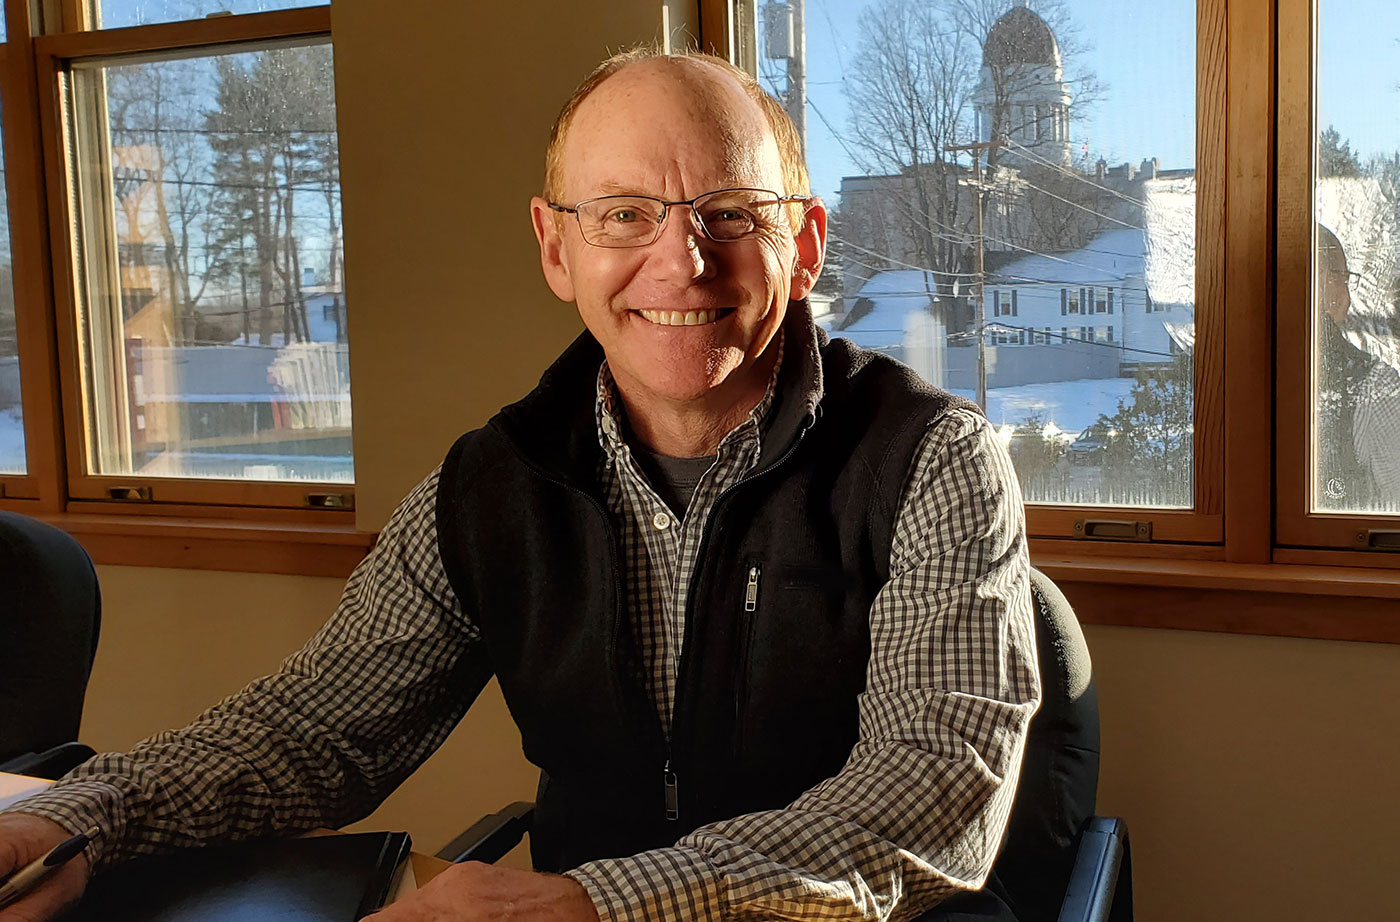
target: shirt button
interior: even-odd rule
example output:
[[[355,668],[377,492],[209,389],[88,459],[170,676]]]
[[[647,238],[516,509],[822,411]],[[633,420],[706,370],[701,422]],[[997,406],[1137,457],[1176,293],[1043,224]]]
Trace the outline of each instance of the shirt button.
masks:
[[[671,526],[671,516],[664,512],[657,512],[652,519],[654,527],[658,530],[665,530]]]

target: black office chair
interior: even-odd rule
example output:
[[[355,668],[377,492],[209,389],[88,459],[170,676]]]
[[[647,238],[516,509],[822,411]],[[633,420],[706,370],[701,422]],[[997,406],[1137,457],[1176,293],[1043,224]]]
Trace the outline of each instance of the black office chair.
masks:
[[[986,893],[964,894],[949,899],[935,913],[958,919],[1004,918],[1008,908],[1019,922],[1132,922],[1131,866],[1127,825],[1122,819],[1094,816],[1099,760],[1099,730],[1097,700],[1088,650],[1076,616],[1060,590],[1042,572],[1031,570],[1043,701],[1030,726],[1016,799]],[[518,843],[531,827],[533,803],[518,802],[475,823],[437,854],[446,860],[495,862]]]
[[[99,638],[101,602],[97,579],[90,558],[78,542],[62,530],[23,515],[0,511],[0,682],[0,771],[55,778],[94,754],[91,748],[72,742],[78,735],[85,692]]]

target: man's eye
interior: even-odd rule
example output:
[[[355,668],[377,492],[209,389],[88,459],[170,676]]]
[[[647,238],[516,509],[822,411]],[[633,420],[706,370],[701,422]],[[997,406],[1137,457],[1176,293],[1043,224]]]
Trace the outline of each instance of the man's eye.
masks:
[[[613,210],[606,215],[605,221],[611,223],[618,223],[622,224],[631,223],[641,219],[641,215],[636,209],[628,208],[619,208]]]

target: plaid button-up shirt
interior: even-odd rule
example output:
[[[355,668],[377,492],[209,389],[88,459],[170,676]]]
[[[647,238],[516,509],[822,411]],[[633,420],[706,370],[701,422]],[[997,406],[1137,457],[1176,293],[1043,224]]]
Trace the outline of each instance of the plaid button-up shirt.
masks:
[[[955,891],[979,884],[991,865],[1012,801],[1027,725],[1039,697],[1021,499],[1008,455],[985,418],[953,409],[930,427],[909,469],[894,530],[889,581],[872,604],[867,685],[859,703],[859,739],[842,771],[784,807],[699,828],[671,847],[587,864],[568,872],[586,888],[603,920],[770,919],[906,919]],[[277,671],[210,709],[182,730],[159,733],[125,753],[101,755],[19,809],[53,819],[70,830],[99,825],[96,866],[164,848],[343,824],[366,815],[444,741],[478,691],[448,681],[463,657],[485,656],[479,633],[451,590],[439,554],[434,513],[439,473],[434,472],[405,499],[349,581],[335,615]],[[597,424],[604,451],[599,474],[624,546],[629,607],[641,662],[634,664],[669,729],[687,592],[704,522],[717,496],[755,466],[773,390],[728,436],[678,519],[646,481],[621,433],[606,367],[600,372]]]

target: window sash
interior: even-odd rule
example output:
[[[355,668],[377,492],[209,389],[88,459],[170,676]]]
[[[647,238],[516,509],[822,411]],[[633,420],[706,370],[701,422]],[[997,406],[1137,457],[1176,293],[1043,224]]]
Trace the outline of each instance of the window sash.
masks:
[[[1279,0],[1278,85],[1278,212],[1276,273],[1277,283],[1275,370],[1277,383],[1276,421],[1276,560],[1357,563],[1372,566],[1400,566],[1400,555],[1375,552],[1371,547],[1372,533],[1400,531],[1400,515],[1313,512],[1312,440],[1313,294],[1314,148],[1318,125],[1315,114],[1317,13],[1310,0]],[[1290,549],[1332,552],[1332,556],[1300,555]]]
[[[91,450],[84,413],[92,413],[90,386],[85,388],[80,306],[77,299],[78,263],[68,228],[76,226],[75,201],[69,189],[78,169],[68,140],[73,127],[64,108],[71,89],[67,75],[70,65],[85,59],[122,58],[134,61],[143,53],[166,56],[171,52],[208,53],[323,41],[329,36],[329,8],[308,8],[102,31],[63,33],[34,39],[35,70],[45,84],[63,92],[44,92],[40,113],[45,154],[51,261],[56,326],[58,330],[57,366],[65,397],[62,425],[66,496],[93,510],[130,510],[203,505],[303,509],[318,520],[351,518],[354,504],[354,484],[287,483],[232,480],[114,476],[88,473]]]

